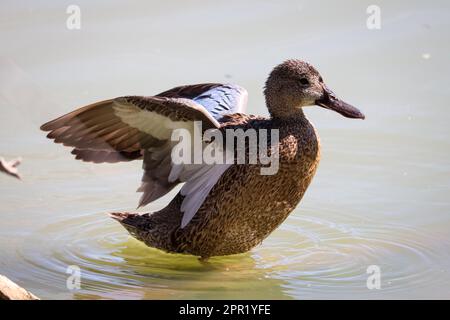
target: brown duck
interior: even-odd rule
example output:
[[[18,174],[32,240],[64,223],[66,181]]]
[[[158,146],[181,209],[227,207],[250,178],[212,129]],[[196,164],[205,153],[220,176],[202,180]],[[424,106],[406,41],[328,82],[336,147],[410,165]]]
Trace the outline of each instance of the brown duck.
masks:
[[[111,213],[112,217],[118,221],[135,237],[148,245],[168,252],[190,254],[206,258],[214,256],[242,253],[256,246],[281,224],[300,202],[316,171],[320,157],[319,139],[316,130],[303,113],[302,107],[316,105],[335,111],[346,117],[365,119],[359,110],[340,100],[328,89],[318,71],[311,65],[300,60],[288,60],[274,68],[266,82],[264,93],[270,116],[266,118],[244,114],[247,98],[246,90],[236,85],[211,83],[177,87],[154,96],[126,96],[91,104],[44,124],[41,129],[49,132],[48,137],[73,148],[72,153],[80,160],[98,163],[143,160],[144,173],[141,186],[138,191],[143,193],[138,206],[143,206],[163,196],[180,183],[185,183],[180,191],[165,208],[157,212],[140,215],[136,213]],[[170,135],[176,129],[183,128],[192,131],[199,120],[203,130],[214,129],[222,131],[230,128],[279,130],[279,168],[275,175],[261,175],[262,164],[219,164],[175,165],[170,156],[174,145]]]

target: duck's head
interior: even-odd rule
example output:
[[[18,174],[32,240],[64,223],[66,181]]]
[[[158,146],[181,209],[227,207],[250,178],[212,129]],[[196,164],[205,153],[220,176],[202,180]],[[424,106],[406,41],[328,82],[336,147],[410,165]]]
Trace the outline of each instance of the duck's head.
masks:
[[[334,93],[327,87],[318,71],[311,65],[306,62],[299,60],[288,60],[274,68],[267,79],[264,92],[268,109],[272,116],[276,118],[290,118],[300,113],[302,107],[316,105],[335,111],[348,118],[352,118],[365,119],[364,114],[354,107],[336,97]]]

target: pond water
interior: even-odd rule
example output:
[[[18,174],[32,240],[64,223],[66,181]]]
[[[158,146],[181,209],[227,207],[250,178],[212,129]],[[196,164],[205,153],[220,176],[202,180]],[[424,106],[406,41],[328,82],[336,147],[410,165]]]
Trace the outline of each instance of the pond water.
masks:
[[[0,155],[8,159],[22,155],[22,182],[0,174],[0,272],[44,299],[135,299],[256,298],[293,299],[450,298],[450,124],[449,100],[450,66],[449,62],[450,6],[449,1],[376,1],[381,10],[381,30],[369,30],[366,25],[368,1],[259,1],[171,2],[111,1],[94,4],[90,1],[76,1],[81,10],[81,30],[66,29],[68,1],[6,1],[0,4],[0,137]],[[211,259],[208,264],[201,264],[195,257],[169,254],[147,247],[131,237],[119,224],[108,217],[108,211],[133,211],[140,195],[135,193],[141,178],[141,162],[99,166],[75,161],[67,148],[51,143],[39,129],[41,124],[78,107],[95,101],[123,95],[151,95],[181,84],[208,82],[235,82],[249,90],[249,113],[266,115],[262,90],[267,75],[273,66],[288,58],[303,58],[318,67],[327,84],[340,96],[366,113],[366,121],[349,120],[322,108],[309,108],[306,112],[321,136],[322,160],[315,178],[300,205],[278,229],[258,247],[245,254]],[[81,289],[73,290],[66,288],[67,268],[73,264],[81,269]],[[381,288],[370,290],[366,287],[367,267],[377,265],[381,272]],[[140,211],[151,212],[165,206],[171,197],[164,197]]]

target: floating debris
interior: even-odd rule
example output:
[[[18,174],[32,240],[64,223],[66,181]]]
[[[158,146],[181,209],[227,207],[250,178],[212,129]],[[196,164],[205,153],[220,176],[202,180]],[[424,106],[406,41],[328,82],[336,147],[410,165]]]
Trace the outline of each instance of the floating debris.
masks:
[[[21,177],[18,171],[17,166],[21,163],[22,159],[20,158],[18,158],[14,160],[9,161],[9,162],[0,157],[0,171],[12,176],[20,180],[21,180]]]

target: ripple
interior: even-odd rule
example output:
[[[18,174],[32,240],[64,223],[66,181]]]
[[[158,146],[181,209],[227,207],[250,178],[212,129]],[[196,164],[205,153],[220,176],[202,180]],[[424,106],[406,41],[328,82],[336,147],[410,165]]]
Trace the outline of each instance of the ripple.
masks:
[[[369,219],[362,220],[356,216],[340,217],[340,220],[352,221],[351,225],[333,222],[314,216],[304,215],[300,216],[291,216],[285,224],[274,235],[273,239],[269,238],[261,248],[256,249],[259,259],[265,259],[268,255],[272,255],[270,262],[266,261],[266,267],[272,269],[271,276],[286,281],[287,292],[295,298],[328,298],[335,292],[337,297],[368,298],[379,294],[382,298],[399,293],[403,296],[413,295],[410,291],[425,285],[431,287],[443,280],[438,275],[445,273],[445,268],[439,261],[448,261],[448,253],[443,254],[448,246],[448,241],[429,235],[418,229],[402,225],[386,223],[381,224]],[[366,285],[368,275],[365,270],[371,265],[378,265],[381,270],[381,290],[369,290]],[[323,217],[343,214],[329,210],[321,213]],[[283,239],[298,239],[294,246]]]
[[[354,296],[364,298],[382,292],[383,297],[398,292],[407,296],[409,290],[425,283],[429,285],[440,281],[435,272],[443,272],[436,263],[445,250],[439,249],[439,240],[407,226],[388,224],[381,225],[369,220],[359,220],[354,216],[341,216],[339,221],[354,221],[350,223],[337,223],[322,217],[340,214],[329,210],[318,216],[306,210],[305,214],[292,216],[271,236],[260,246],[248,253],[234,256],[212,258],[208,264],[202,264],[193,256],[169,254],[150,248],[130,237],[122,227],[103,213],[90,214],[51,224],[35,233],[27,239],[27,246],[18,252],[24,262],[22,268],[27,270],[27,277],[42,284],[48,290],[41,293],[46,298],[65,297],[80,299],[102,299],[233,298],[318,298]],[[382,289],[376,293],[366,288],[366,268],[371,265],[379,265],[382,272]],[[79,266],[82,272],[81,290],[71,291],[66,288],[67,267],[73,265]]]
[[[220,290],[226,289],[230,295],[239,294],[240,288],[239,278],[246,278],[250,282],[257,282],[264,278],[264,271],[255,267],[254,261],[248,254],[212,259],[210,264],[202,264],[194,257],[185,255],[169,254],[150,248],[130,237],[122,227],[104,214],[93,214],[78,218],[54,223],[34,234],[28,239],[26,248],[19,252],[21,259],[29,265],[27,276],[42,283],[51,284],[63,294],[69,294],[65,284],[68,275],[66,271],[68,266],[77,265],[82,271],[82,289],[74,293],[76,298],[187,298],[195,295],[206,298],[221,296]],[[258,290],[274,284],[253,284],[255,297],[262,296]],[[279,292],[278,297],[283,296],[283,292]]]

